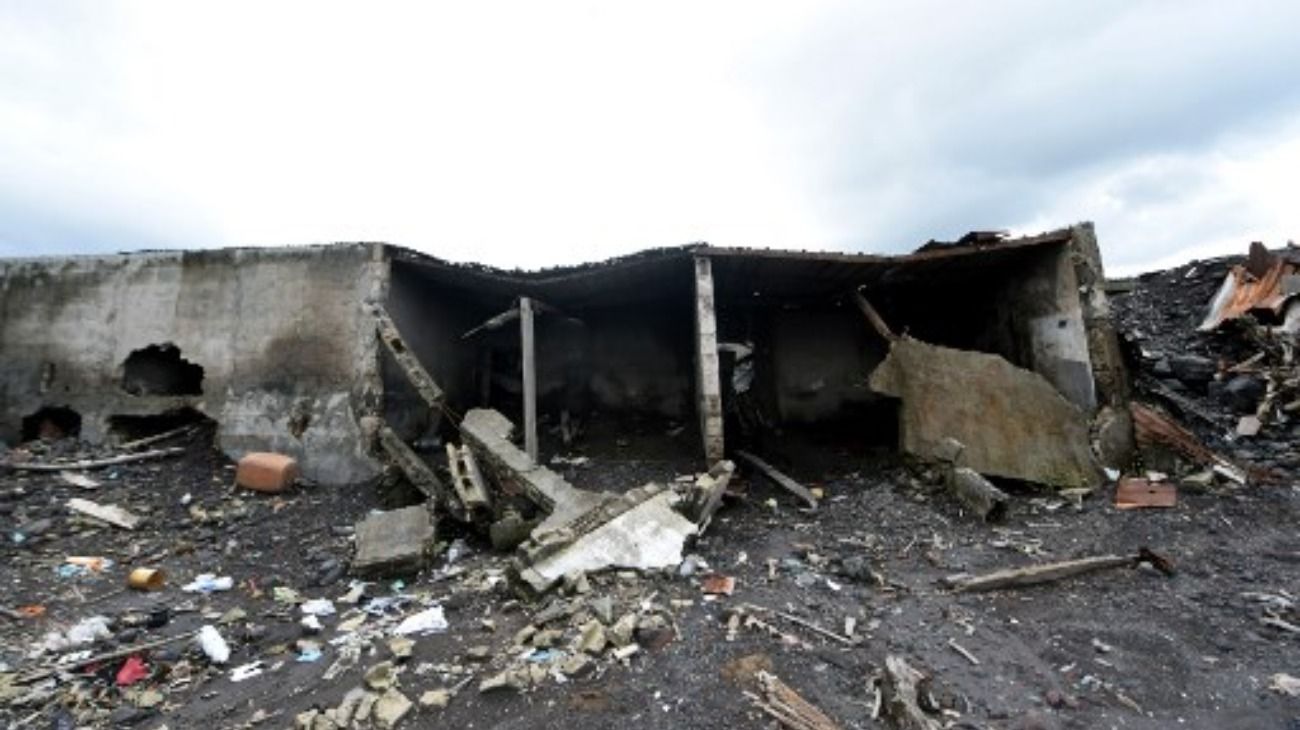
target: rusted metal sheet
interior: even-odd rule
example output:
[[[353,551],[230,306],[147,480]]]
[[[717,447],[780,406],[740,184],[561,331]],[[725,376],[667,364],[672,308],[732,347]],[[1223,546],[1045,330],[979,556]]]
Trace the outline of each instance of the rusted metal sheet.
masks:
[[[1278,316],[1292,295],[1283,287],[1296,273],[1297,267],[1292,263],[1271,253],[1259,241],[1251,245],[1247,263],[1232,268],[1226,276],[1223,283],[1211,302],[1206,317],[1199,327],[1200,331],[1213,331],[1225,321],[1232,320],[1254,311],[1266,311]]]
[[[1143,478],[1123,478],[1118,483],[1115,496],[1115,505],[1118,509],[1157,508],[1170,508],[1176,506],[1177,498],[1176,487],[1170,483],[1153,481]]]
[[[1168,448],[1194,463],[1213,468],[1232,480],[1243,484],[1249,481],[1268,481],[1269,473],[1256,468],[1243,469],[1208,448],[1193,434],[1170,417],[1146,405],[1136,402],[1129,404],[1133,419],[1136,441],[1141,448]]]

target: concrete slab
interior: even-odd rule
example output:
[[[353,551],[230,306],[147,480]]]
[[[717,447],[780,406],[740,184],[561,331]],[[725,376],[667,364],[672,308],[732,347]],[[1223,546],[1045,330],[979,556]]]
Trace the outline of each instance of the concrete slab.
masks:
[[[567,574],[579,572],[587,573],[610,569],[655,570],[680,564],[686,540],[697,533],[697,526],[671,506],[675,495],[668,491],[662,491],[575,539],[565,547],[536,561],[529,567],[521,569],[519,577],[538,593],[549,589]]]
[[[1018,479],[1063,488],[1096,487],[1103,478],[1090,450],[1088,418],[1041,375],[1015,366],[999,356],[931,345],[905,336],[894,343],[887,358],[870,376],[871,389],[901,399],[899,422],[901,451],[934,460],[944,453],[944,439],[954,438],[965,446],[960,458],[963,464],[982,474]]]
[[[408,572],[417,570],[423,566],[434,543],[435,533],[433,517],[423,504],[385,512],[372,513],[357,524],[355,532],[357,550],[352,565],[353,571],[359,575]]]

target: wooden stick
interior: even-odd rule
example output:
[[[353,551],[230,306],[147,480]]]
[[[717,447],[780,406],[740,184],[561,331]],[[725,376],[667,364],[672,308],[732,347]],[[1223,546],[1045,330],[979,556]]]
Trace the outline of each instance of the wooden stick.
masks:
[[[968,660],[972,665],[979,666],[981,663],[978,658],[974,656],[971,652],[959,644],[954,640],[950,638],[947,642],[948,646]]]
[[[746,603],[745,608],[752,610],[767,613],[778,617],[812,631],[822,636],[849,646],[856,646],[857,642],[852,639],[823,628],[816,624],[791,614],[750,603]]]
[[[163,441],[193,430],[197,428],[197,424],[191,423],[160,433],[120,444],[118,448],[124,450],[131,450]]]
[[[7,466],[20,471],[46,472],[92,470],[117,465],[177,455],[187,450],[183,447],[170,447],[163,449],[122,455],[102,459],[63,463],[7,463]]]
[[[1026,586],[1056,581],[1099,570],[1136,565],[1147,561],[1166,574],[1172,574],[1172,564],[1166,559],[1144,548],[1136,555],[1108,555],[1001,570],[979,576],[955,575],[946,578],[942,581],[956,592],[974,592]]]
[[[747,451],[737,450],[735,454],[762,472],[772,481],[803,500],[813,509],[817,508],[818,502],[815,496],[802,485],[781,472],[771,465],[757,456]]]

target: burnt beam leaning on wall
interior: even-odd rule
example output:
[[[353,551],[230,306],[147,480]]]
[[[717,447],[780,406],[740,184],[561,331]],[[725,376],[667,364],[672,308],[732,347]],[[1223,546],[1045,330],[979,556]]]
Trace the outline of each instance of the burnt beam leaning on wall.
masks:
[[[704,454],[708,463],[712,465],[724,457],[723,417],[716,314],[711,259],[706,256],[696,256],[694,262],[695,323],[696,345],[696,392]]]
[[[383,307],[377,307],[375,312],[378,336],[407,377],[411,384],[432,409],[441,409],[445,399],[444,392],[406,345],[391,317]]]
[[[863,287],[860,287],[852,293],[855,303],[866,319],[871,328],[884,340],[891,343],[897,339],[896,335],[878,312],[863,295]]]

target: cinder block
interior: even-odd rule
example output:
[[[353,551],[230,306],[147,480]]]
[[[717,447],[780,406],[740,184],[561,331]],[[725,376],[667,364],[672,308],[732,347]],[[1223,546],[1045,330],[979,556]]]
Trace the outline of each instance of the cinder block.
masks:
[[[277,453],[253,452],[245,455],[238,463],[236,481],[239,486],[262,492],[280,492],[292,485],[299,475],[298,465],[294,458]]]

